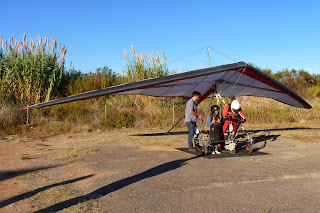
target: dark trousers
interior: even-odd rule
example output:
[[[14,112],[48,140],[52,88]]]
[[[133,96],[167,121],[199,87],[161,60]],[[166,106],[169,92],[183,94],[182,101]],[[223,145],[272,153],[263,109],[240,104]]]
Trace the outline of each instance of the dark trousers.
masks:
[[[186,124],[188,128],[188,148],[191,149],[193,148],[192,138],[193,138],[195,133],[194,130],[196,126],[196,122],[195,122],[189,121],[191,122],[186,122]]]

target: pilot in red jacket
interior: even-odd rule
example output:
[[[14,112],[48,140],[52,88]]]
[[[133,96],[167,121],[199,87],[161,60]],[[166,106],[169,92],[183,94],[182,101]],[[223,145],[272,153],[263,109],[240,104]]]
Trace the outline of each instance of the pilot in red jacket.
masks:
[[[234,131],[234,133],[236,133],[238,128],[239,128],[240,124],[246,122],[246,118],[240,106],[240,104],[237,100],[233,100],[231,104],[229,104],[225,105],[223,112],[223,117],[225,120],[224,124],[223,125],[223,134],[227,130],[229,123],[232,122]]]

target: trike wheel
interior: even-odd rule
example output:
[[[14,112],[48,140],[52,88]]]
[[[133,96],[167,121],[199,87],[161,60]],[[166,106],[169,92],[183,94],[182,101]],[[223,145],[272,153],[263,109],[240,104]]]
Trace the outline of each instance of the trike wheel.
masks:
[[[207,155],[208,153],[208,146],[204,145],[202,149],[202,155]]]
[[[248,144],[246,147],[246,151],[249,153],[252,153],[253,149],[253,145],[252,144]]]

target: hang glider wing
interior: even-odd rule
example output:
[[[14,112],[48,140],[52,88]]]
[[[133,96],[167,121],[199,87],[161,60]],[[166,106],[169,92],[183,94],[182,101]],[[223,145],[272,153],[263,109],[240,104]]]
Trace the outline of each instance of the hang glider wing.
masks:
[[[193,91],[199,91],[202,95],[201,100],[207,98],[212,92],[213,85],[217,87],[217,91],[222,97],[251,96],[263,97],[270,98],[295,107],[310,109],[311,107],[303,98],[277,81],[273,79],[251,66],[243,62],[236,63],[213,67],[165,76],[149,79],[91,91],[63,98],[37,104],[23,108],[38,108],[87,99],[109,95],[131,95],[136,94],[160,97],[183,97],[190,98]]]

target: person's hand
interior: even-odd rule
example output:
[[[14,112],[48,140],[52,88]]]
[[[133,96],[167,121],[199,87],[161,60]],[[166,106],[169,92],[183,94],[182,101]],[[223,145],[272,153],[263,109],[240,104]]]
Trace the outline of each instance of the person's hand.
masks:
[[[203,118],[203,116],[201,114],[198,116],[201,121]]]
[[[226,120],[231,120],[232,119],[232,115],[227,115],[226,118]]]
[[[247,120],[243,119],[239,121],[238,120],[238,125],[239,125],[246,122],[246,121]]]

